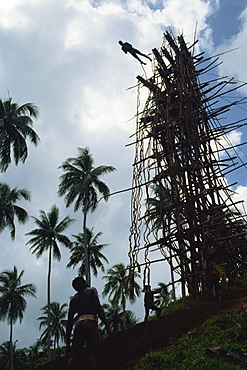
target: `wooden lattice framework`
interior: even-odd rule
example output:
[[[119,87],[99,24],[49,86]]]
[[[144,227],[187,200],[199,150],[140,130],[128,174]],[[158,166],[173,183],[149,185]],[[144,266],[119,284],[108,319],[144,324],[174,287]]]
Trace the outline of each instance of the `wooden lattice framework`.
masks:
[[[138,76],[138,95],[141,89],[147,89],[148,93],[146,102],[141,112],[137,111],[135,139],[135,157],[133,165],[133,183],[129,257],[130,261],[130,271],[144,267],[144,285],[150,282],[150,270],[154,262],[164,260],[169,263],[174,281],[174,272],[178,273],[183,296],[188,292],[196,297],[204,290],[206,261],[207,257],[212,254],[220,264],[224,264],[225,270],[224,281],[230,283],[232,279],[246,273],[247,265],[247,228],[245,212],[240,210],[239,203],[233,201],[233,184],[226,184],[225,175],[240,166],[246,166],[236,152],[240,149],[228,144],[228,149],[222,142],[223,136],[227,141],[229,132],[246,124],[246,120],[221,125],[220,116],[234,105],[243,103],[243,99],[231,102],[219,108],[218,102],[219,98],[239,88],[233,81],[225,78],[218,78],[211,81],[201,82],[206,73],[217,65],[218,58],[205,58],[203,53],[193,56],[195,44],[188,48],[182,35],[176,38],[166,32],[160,49],[153,49],[153,74],[151,78]],[[153,259],[153,251],[160,252],[160,257]]]

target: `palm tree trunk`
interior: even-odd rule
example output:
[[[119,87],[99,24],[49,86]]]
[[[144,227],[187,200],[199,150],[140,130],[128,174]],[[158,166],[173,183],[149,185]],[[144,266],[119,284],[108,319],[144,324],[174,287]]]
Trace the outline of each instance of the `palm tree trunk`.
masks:
[[[10,348],[10,369],[13,370],[14,370],[14,366],[13,353],[13,325],[12,320],[11,318],[10,325],[10,340],[9,344]]]
[[[51,361],[51,355],[50,344],[51,340],[50,321],[50,284],[51,270],[51,266],[52,248],[52,243],[49,248],[48,268],[48,280],[47,285],[48,283],[47,294],[47,346],[48,362]]]
[[[126,303],[125,298],[125,294],[123,291],[123,299],[122,303],[123,309],[123,326],[125,330],[126,328],[127,325],[126,324],[127,319],[126,321]]]
[[[87,202],[88,204],[87,194],[88,192],[86,191],[85,195],[85,199],[84,216],[83,224],[84,242],[84,248],[85,266],[85,275],[88,286],[91,286],[91,281],[90,272],[89,261],[87,241],[87,230],[86,226],[87,210]]]
[[[56,335],[54,338],[54,342],[53,351],[54,349],[53,359],[57,358],[56,357]]]

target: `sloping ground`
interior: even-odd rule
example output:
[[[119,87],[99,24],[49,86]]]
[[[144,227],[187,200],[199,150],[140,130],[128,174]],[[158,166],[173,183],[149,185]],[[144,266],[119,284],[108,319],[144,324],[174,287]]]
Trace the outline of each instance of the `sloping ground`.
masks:
[[[191,329],[199,326],[205,321],[212,316],[220,313],[225,310],[241,305],[242,299],[247,296],[247,287],[242,288],[229,291],[222,294],[222,302],[210,302],[206,304],[203,302],[191,302],[181,309],[156,319],[141,323],[129,329],[119,332],[108,338],[101,341],[101,352],[99,362],[99,370],[133,370],[135,363],[148,352],[152,350],[154,351],[159,350],[167,346],[187,332]],[[64,370],[66,366],[67,360],[64,356],[62,358],[51,362],[42,366],[37,367],[36,370]],[[86,352],[82,353],[81,366],[74,370],[87,370],[86,361]]]

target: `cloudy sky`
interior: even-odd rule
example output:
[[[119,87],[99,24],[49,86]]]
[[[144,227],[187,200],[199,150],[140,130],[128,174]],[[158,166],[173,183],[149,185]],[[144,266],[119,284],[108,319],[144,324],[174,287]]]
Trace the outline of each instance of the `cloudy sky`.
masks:
[[[20,104],[33,102],[40,108],[40,115],[33,125],[41,140],[37,148],[29,144],[29,155],[25,164],[11,165],[6,173],[1,173],[1,182],[7,182],[11,187],[26,188],[31,191],[31,202],[19,203],[28,211],[29,215],[38,217],[41,209],[48,212],[54,203],[59,207],[61,217],[69,215],[77,221],[68,230],[67,235],[80,233],[82,229],[82,212],[73,213],[73,207],[66,209],[63,198],[57,198],[59,176],[63,173],[57,168],[69,157],[77,157],[77,147],[89,147],[97,167],[102,164],[115,166],[118,170],[102,178],[113,192],[131,187],[132,178],[132,166],[134,155],[134,147],[125,145],[131,142],[130,136],[135,132],[136,89],[128,89],[136,84],[136,75],[144,73],[140,65],[132,56],[123,54],[118,44],[118,40],[128,41],[145,53],[151,53],[152,48],[161,46],[163,32],[172,29],[175,35],[182,33],[188,43],[192,42],[196,31],[200,50],[212,56],[233,49],[237,50],[220,56],[223,63],[217,72],[223,76],[231,76],[240,81],[247,81],[246,59],[247,55],[247,9],[246,0],[68,0],[2,0],[0,5],[0,96],[3,100],[9,95]],[[37,317],[41,314],[40,308],[46,304],[47,265],[47,254],[38,259],[28,250],[26,233],[35,227],[31,217],[26,225],[16,225],[16,240],[12,241],[7,230],[0,235],[0,271],[12,269],[15,264],[20,272],[24,268],[23,283],[34,283],[37,288],[37,299],[30,298],[22,326],[15,324],[14,339],[18,339],[18,347],[28,346],[34,343],[39,336]],[[101,242],[111,244],[103,250],[109,261],[109,267],[118,262],[128,263],[128,242],[130,222],[130,192],[111,196],[108,203],[100,202],[98,209],[89,217],[88,226],[97,232],[102,231]],[[51,300],[66,303],[72,294],[71,281],[78,271],[65,268],[68,261],[68,251],[61,246],[62,262],[53,261]],[[236,197],[247,200],[247,181],[246,170],[239,170],[227,179],[237,181]],[[169,282],[169,273],[167,267],[163,265],[152,274],[152,287],[160,281]],[[136,311],[137,318],[143,318],[143,296],[135,305],[128,307]],[[1,323],[0,344],[9,338],[9,329],[6,323]],[[235,118],[247,116],[244,106],[229,115],[228,119],[233,122]],[[247,141],[247,129],[243,129],[234,136],[237,142]],[[101,273],[98,279],[93,278],[93,284],[101,292],[104,282]],[[150,62],[145,69],[147,74],[151,73]],[[240,93],[247,96],[247,88],[242,88]]]

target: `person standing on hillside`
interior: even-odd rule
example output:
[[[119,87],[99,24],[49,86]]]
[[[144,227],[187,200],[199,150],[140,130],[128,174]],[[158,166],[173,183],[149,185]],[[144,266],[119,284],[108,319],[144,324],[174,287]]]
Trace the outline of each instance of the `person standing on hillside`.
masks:
[[[146,321],[148,320],[149,312],[150,309],[155,310],[157,313],[157,317],[160,317],[161,311],[161,309],[154,304],[154,295],[161,292],[161,291],[163,287],[156,289],[152,291],[150,285],[145,285],[143,291],[144,292],[145,292],[144,298],[145,316],[144,321]]]
[[[221,302],[221,298],[219,294],[220,278],[220,274],[218,270],[217,269],[217,265],[213,257],[214,256],[209,255],[206,262],[206,272],[207,290],[207,294],[206,303],[208,303],[211,294],[214,289],[214,291],[215,295],[218,302]]]
[[[107,321],[104,310],[99,301],[97,290],[92,287],[88,288],[86,282],[82,277],[78,277],[73,280],[72,285],[77,292],[70,301],[66,331],[66,354],[70,356],[66,369],[67,370],[74,370],[80,356],[80,352],[86,342],[89,353],[89,365],[88,369],[93,370],[97,370],[97,362],[100,345],[100,338],[98,328],[98,316],[105,325],[108,334],[111,334],[111,330]],[[76,321],[72,343],[72,347],[70,347],[70,341],[73,324],[74,315],[78,315]]]

